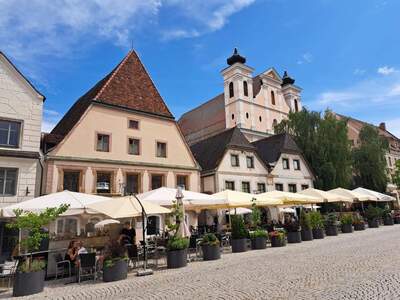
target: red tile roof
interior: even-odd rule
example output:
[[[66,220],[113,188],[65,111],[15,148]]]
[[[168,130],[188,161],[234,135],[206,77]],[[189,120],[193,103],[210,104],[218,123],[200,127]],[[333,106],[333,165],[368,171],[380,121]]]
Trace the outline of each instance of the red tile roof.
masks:
[[[102,79],[84,95],[79,98],[54,128],[47,138],[51,140],[51,136],[57,136],[57,140],[66,136],[78,121],[87,109],[91,103],[99,103],[151,114],[154,115],[173,119],[174,118],[156,88],[153,82],[135,51],[131,50],[126,56],[116,67],[116,68]]]

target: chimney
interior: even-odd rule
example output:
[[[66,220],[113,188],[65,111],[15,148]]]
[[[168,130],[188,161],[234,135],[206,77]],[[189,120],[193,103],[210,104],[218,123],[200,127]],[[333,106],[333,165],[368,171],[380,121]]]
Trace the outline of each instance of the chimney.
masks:
[[[386,131],[386,126],[385,122],[381,122],[379,125],[379,128],[382,130]]]

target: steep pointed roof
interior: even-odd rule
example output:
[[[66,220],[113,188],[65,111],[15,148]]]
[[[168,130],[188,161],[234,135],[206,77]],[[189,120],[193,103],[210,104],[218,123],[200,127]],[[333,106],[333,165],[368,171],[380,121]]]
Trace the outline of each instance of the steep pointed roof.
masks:
[[[266,164],[270,165],[276,162],[279,158],[282,153],[296,153],[300,154],[302,153],[298,146],[290,135],[285,133],[275,135],[256,141],[252,143],[257,149],[257,153]]]
[[[255,151],[256,149],[246,138],[238,127],[234,127],[232,128],[194,144],[191,147],[192,152],[203,171],[213,170],[217,168],[225,153],[228,148],[233,149],[239,149],[246,150]]]
[[[99,103],[154,115],[173,119],[173,115],[169,110],[135,51],[131,50],[121,62],[116,67],[85,94],[79,98],[54,128],[51,133],[52,137],[59,141],[71,130],[92,103]]]

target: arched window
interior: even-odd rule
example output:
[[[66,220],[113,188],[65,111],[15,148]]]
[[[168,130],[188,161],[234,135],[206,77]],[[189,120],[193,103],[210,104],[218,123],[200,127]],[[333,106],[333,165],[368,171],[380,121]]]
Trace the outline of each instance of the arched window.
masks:
[[[232,120],[234,120],[234,114],[231,115]]]
[[[246,118],[248,119],[249,118],[249,114],[247,112],[246,114]]]
[[[274,119],[272,125],[272,129],[274,130],[278,123],[276,119]]]
[[[294,100],[295,112],[298,112],[299,111],[298,107],[298,103],[297,99]]]
[[[234,95],[234,87],[233,82],[230,82],[229,85],[229,96],[231,99]]]
[[[248,96],[248,86],[247,81],[244,81],[243,84],[244,96]]]
[[[262,122],[262,118],[263,117],[259,116],[259,121]]]
[[[276,103],[275,99],[275,95],[274,91],[271,91],[271,101],[272,105],[275,105]]]

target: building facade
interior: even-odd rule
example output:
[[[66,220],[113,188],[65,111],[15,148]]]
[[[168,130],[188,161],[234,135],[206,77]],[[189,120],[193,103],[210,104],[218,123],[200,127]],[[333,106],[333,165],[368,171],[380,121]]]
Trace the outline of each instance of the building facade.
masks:
[[[253,69],[245,64],[246,60],[235,50],[233,55],[227,59],[228,67],[221,71],[224,84],[224,92],[181,116],[178,122],[187,141],[190,145],[231,128],[235,127],[239,128],[250,142],[270,136],[274,133],[274,126],[287,117],[289,111],[301,111],[301,88],[293,84],[294,80],[285,73],[282,78],[273,67],[253,77]]]
[[[183,137],[178,126],[136,53],[131,50],[116,68],[73,104],[71,108],[50,133],[44,137],[44,147],[46,166],[44,192],[51,193],[67,189],[73,191],[113,196],[123,194],[142,193],[162,186],[175,187],[179,185],[193,191],[200,191],[199,173],[200,169]]]
[[[0,206],[5,206],[30,199],[40,194],[41,176],[40,145],[43,103],[45,98],[22,74],[11,62],[4,54],[0,52]]]

